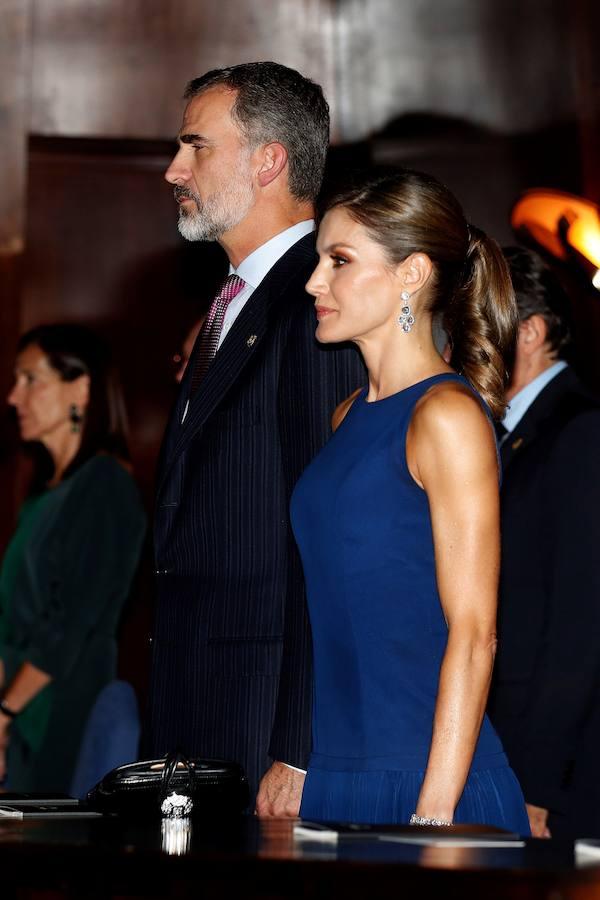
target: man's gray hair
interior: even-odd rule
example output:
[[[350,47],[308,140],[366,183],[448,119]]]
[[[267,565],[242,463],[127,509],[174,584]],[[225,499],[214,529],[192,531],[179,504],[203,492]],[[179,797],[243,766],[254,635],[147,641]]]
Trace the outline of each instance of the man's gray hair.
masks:
[[[320,86],[295,70],[274,62],[265,61],[212,70],[189,82],[184,93],[185,99],[190,99],[215,86],[223,86],[236,92],[237,96],[232,107],[232,116],[252,148],[271,142],[281,143],[288,151],[289,191],[299,201],[315,201],[321,187],[329,141],[329,109]]]

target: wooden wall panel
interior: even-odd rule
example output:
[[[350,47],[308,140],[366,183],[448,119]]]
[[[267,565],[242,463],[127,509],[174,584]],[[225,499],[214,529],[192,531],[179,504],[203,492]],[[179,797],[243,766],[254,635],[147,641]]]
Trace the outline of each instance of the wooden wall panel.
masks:
[[[33,0],[35,37],[31,131],[38,134],[169,138],[180,124],[176,100],[188,79],[212,67],[256,59],[274,59],[302,70],[322,84],[331,103],[334,139],[340,142],[361,140],[399,115],[415,111],[462,117],[504,132],[535,129],[568,117],[574,109],[566,0],[444,0],[259,0],[202,0]]]
[[[26,149],[29,103],[30,43],[30,0],[4,0],[0,33],[0,144],[2,148],[2,164],[0,168],[0,336],[1,340],[0,365],[0,396],[3,400],[12,382],[13,352],[19,329],[19,308],[24,237],[26,166]],[[0,553],[13,528],[16,500],[14,489],[14,452],[16,433],[12,417],[2,401],[0,421]]]
[[[137,474],[150,504],[156,456],[174,391],[171,360],[187,328],[211,296],[226,262],[218,245],[185,243],[176,229],[177,212],[170,187],[162,177],[170,158],[170,146],[130,142],[36,139],[32,141],[29,173],[26,275],[22,303],[22,327],[26,329],[43,322],[78,321],[102,331],[111,341],[122,373],[132,428],[132,447]]]
[[[566,2],[559,0],[449,0],[346,0],[340,3],[336,31],[338,129],[342,140],[356,140],[381,129],[397,116],[417,112],[456,117],[503,132],[532,130],[573,116],[573,89],[569,67],[562,64],[569,56]]]
[[[35,43],[31,132],[47,135],[72,135],[153,138],[169,138],[178,131],[181,107],[176,103],[189,79],[211,68],[258,59],[274,59],[297,68],[322,83],[331,97],[333,84],[331,21],[333,3],[329,0],[238,0],[234,3],[223,0],[73,0],[34,0]]]
[[[598,55],[597,41],[600,30],[600,4],[595,0],[575,0],[571,6],[570,50],[571,68],[576,83],[576,110],[580,130],[581,156],[585,195],[600,205],[600,61]]]

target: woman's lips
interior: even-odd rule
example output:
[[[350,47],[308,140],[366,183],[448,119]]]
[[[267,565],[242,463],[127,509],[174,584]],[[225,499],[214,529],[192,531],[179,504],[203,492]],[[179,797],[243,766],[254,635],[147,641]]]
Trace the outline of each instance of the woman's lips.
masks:
[[[321,319],[335,312],[335,310],[328,308],[320,306],[315,306],[316,314],[317,319]]]

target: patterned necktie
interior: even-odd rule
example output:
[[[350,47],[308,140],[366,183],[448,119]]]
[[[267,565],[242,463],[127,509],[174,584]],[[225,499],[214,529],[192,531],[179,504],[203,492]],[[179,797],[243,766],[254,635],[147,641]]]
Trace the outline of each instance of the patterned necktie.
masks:
[[[216,354],[223,325],[225,313],[230,302],[244,287],[245,283],[239,276],[232,274],[227,277],[221,285],[209,309],[199,337],[200,342],[190,385],[190,397],[194,395]]]

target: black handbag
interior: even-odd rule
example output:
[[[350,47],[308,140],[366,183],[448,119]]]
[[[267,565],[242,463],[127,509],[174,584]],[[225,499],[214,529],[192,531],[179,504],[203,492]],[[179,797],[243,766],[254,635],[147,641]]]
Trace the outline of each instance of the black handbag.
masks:
[[[214,817],[240,815],[249,803],[249,791],[247,779],[241,766],[235,762],[219,759],[187,759],[181,751],[175,751],[163,759],[142,761],[121,766],[108,773],[87,795],[87,803],[91,809],[106,813],[115,813],[129,817],[154,816],[178,817],[189,816],[209,816]]]

